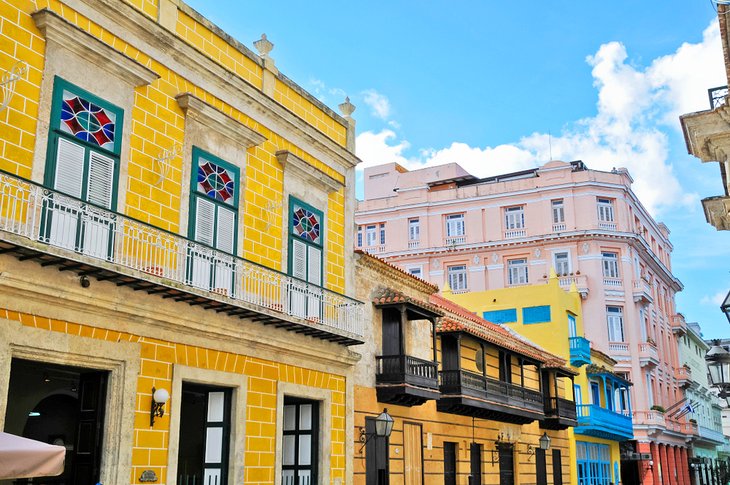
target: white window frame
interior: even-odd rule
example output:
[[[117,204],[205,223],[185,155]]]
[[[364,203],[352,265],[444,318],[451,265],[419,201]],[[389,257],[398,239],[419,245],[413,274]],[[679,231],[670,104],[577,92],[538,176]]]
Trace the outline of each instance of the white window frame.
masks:
[[[599,197],[597,200],[597,206],[598,220],[601,222],[615,222],[614,213],[613,200],[608,198]]]
[[[364,242],[363,237],[363,226],[359,224],[357,232],[357,247],[362,247]]]
[[[413,266],[408,268],[408,273],[412,275],[417,277],[422,278],[423,273],[423,269],[420,265],[418,266]],[[415,270],[418,274],[414,273]]]
[[[385,245],[386,241],[386,234],[385,223],[380,223],[379,228],[379,241],[380,245]]]
[[[508,207],[504,209],[505,219],[505,230],[525,229],[524,206],[520,205],[521,206]]]
[[[557,251],[553,253],[553,266],[558,276],[570,274],[571,270],[571,260],[569,251]],[[565,260],[558,262],[558,255],[565,255]],[[564,266],[563,270],[560,266]]]
[[[564,199],[555,199],[551,201],[552,219],[554,224],[565,223],[565,212]]]
[[[625,334],[623,322],[623,308],[619,306],[606,306],[607,319],[608,337],[610,342],[625,342]]]
[[[618,253],[611,251],[602,251],[602,270],[604,278],[620,278],[619,265],[619,257]]]
[[[529,274],[527,258],[520,258],[516,259],[508,260],[508,281],[509,285],[521,285],[529,283]]]
[[[378,224],[370,224],[365,226],[365,247],[371,247],[377,245],[378,231]]]
[[[420,218],[412,218],[408,220],[409,232],[409,241],[416,241],[420,240]]]
[[[467,268],[465,264],[461,264],[457,265],[447,266],[447,278],[449,286],[452,291],[463,291],[468,289],[467,272]]]
[[[460,213],[458,214],[451,214],[446,216],[446,233],[447,237],[465,236],[465,230],[464,213]]]

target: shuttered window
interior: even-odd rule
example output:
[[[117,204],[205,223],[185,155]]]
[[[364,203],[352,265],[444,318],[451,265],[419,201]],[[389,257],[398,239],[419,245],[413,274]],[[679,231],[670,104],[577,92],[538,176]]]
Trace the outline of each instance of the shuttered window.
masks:
[[[323,263],[323,213],[300,200],[290,197],[289,223],[289,245],[290,251],[289,262],[290,274],[299,279],[321,287],[323,283],[322,271]],[[368,242],[370,242],[370,232],[368,232]]]
[[[81,201],[72,201],[63,197],[55,197],[46,205],[44,236],[49,243],[78,251],[99,258],[109,258],[113,247],[114,215],[89,209],[87,202],[110,211],[115,211],[123,113],[121,109],[57,77],[54,82],[45,184],[56,191]]]

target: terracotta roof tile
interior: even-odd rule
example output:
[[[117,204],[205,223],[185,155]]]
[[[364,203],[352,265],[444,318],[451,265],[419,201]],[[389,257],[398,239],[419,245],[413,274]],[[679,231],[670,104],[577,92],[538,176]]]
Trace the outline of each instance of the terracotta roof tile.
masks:
[[[427,301],[413,298],[397,290],[389,288],[379,288],[375,293],[372,301],[376,306],[381,305],[405,303],[409,303],[439,316],[443,315],[444,313],[441,309]]]
[[[357,254],[363,255],[371,258],[401,273],[406,276],[415,280],[432,288],[434,293],[439,291],[439,287],[419,277],[413,275],[407,271],[402,268],[383,259],[379,257],[367,252],[360,249],[356,249],[353,251]]]

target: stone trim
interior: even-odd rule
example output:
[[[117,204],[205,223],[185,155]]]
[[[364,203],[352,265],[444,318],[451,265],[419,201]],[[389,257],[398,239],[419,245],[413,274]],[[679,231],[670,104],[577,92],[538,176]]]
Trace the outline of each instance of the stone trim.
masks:
[[[70,50],[79,56],[105,69],[115,76],[125,80],[136,87],[147,85],[159,78],[158,74],[131,58],[106,44],[74,25],[70,23],[51,10],[44,9],[31,14],[35,24],[47,41],[52,41]]]
[[[244,483],[246,405],[248,378],[244,375],[228,372],[219,371],[174,364],[172,381],[170,393],[171,397],[168,412],[170,417],[167,471],[167,485],[177,485],[177,464],[180,437],[181,399],[182,385],[183,381],[201,384],[232,388],[231,407],[231,425],[229,453],[228,483]]]
[[[128,483],[131,471],[137,379],[140,368],[140,347],[137,343],[121,342],[109,342],[24,326],[19,322],[0,319],[0,429],[4,428],[12,357],[55,364],[90,368],[109,371],[105,410],[100,483]]]
[[[439,292],[439,285],[432,284],[421,278],[414,276],[386,261],[380,258],[371,255],[363,251],[356,251],[356,265],[370,269],[380,274],[385,275],[417,291],[430,295]]]
[[[313,400],[320,402],[319,417],[319,424],[320,432],[318,442],[318,475],[316,485],[326,485],[330,483],[331,434],[332,428],[332,399],[330,390],[285,382],[279,381],[277,387],[276,428],[276,438],[274,480],[274,485],[282,485],[281,476],[283,441],[283,420],[284,400],[285,396],[295,397]],[[350,468],[347,463],[345,468]]]
[[[175,97],[177,102],[186,115],[196,119],[200,123],[221,134],[228,138],[235,143],[248,148],[259,145],[268,140],[265,136],[249,128],[238,121],[222,112],[216,108],[190,93],[183,93]]]
[[[290,152],[286,150],[278,150],[275,154],[278,161],[283,167],[285,172],[288,171],[300,179],[309,184],[313,185],[318,189],[329,194],[337,191],[344,187],[344,184],[331,177]]]
[[[727,216],[730,214],[730,197],[715,196],[717,197],[709,197],[702,200],[702,204],[707,222],[718,230],[726,230],[730,229],[730,217]]]

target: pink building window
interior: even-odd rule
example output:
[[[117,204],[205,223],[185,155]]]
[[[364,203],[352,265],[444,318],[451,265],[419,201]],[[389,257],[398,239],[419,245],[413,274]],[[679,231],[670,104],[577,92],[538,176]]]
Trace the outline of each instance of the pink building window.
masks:
[[[529,283],[527,259],[522,258],[519,259],[508,260],[508,281],[509,285],[521,285]]]
[[[456,265],[447,267],[448,283],[452,291],[466,291],[468,287],[467,286],[467,273],[465,265]]]
[[[611,342],[624,342],[624,335],[623,320],[622,307],[614,306],[606,306],[607,315],[608,333],[610,343]]]

